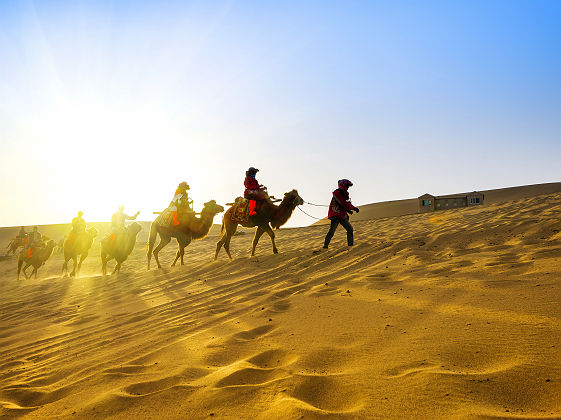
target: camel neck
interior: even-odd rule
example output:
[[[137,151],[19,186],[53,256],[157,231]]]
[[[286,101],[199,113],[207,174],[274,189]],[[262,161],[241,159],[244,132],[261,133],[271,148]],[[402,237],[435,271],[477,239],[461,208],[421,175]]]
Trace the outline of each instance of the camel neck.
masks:
[[[285,224],[291,216],[295,208],[291,206],[285,198],[276,209],[274,220],[275,218],[274,227],[279,227]]]
[[[214,215],[209,214],[208,212],[203,210],[201,214],[201,218],[195,223],[193,225],[192,235],[193,239],[200,239],[206,236],[209,232],[212,225],[214,219]]]
[[[136,243],[136,236],[138,235],[131,233],[133,232],[127,232],[128,240],[126,252],[128,256],[132,251]]]

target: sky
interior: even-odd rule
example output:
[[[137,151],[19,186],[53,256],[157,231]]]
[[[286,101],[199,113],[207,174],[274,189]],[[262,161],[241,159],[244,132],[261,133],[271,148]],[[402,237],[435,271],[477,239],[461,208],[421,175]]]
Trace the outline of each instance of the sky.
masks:
[[[258,179],[278,198],[295,187],[306,202],[328,204],[339,178],[352,179],[351,198],[355,205],[415,197],[424,193],[441,194],[561,181],[561,2],[537,0],[449,1],[134,1],[37,1],[3,0],[0,7],[0,226],[65,223],[81,209],[87,222],[108,220],[121,203],[130,215],[140,209],[139,220],[153,220],[153,212],[166,208],[179,181],[188,181],[197,211],[211,198],[224,205],[243,193],[244,172],[250,165],[259,168]],[[287,226],[307,226],[315,221],[297,210]],[[325,208],[303,205],[303,210],[317,217],[326,217]]]

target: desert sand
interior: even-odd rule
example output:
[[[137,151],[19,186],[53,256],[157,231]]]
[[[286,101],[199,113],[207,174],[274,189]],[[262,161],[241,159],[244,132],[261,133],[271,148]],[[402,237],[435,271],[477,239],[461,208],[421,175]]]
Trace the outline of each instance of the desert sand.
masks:
[[[213,262],[216,233],[186,248],[186,266],[145,271],[144,244],[140,242],[118,276],[101,277],[98,240],[78,279],[60,277],[61,255],[54,255],[40,271],[38,279],[16,281],[15,258],[0,260],[0,416],[31,418],[279,418],[561,418],[561,194],[556,193],[500,204],[355,222],[356,247],[346,248],[344,230],[339,228],[328,252],[319,251],[327,226],[280,230],[277,234],[278,255],[272,255],[268,238],[261,238],[256,258],[249,258],[252,230],[232,238],[233,263],[223,254]],[[170,264],[177,248],[170,245],[160,254],[163,264]]]

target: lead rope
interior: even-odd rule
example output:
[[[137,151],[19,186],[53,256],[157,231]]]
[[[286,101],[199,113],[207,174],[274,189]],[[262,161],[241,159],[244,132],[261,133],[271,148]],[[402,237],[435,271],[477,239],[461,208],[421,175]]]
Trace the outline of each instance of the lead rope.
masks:
[[[321,207],[329,207],[329,205],[316,204],[305,201],[304,202],[304,203],[309,205]]]
[[[299,207],[301,206],[297,206],[298,209],[303,213],[309,217],[310,217],[317,220],[323,220],[323,218],[318,218],[311,215],[306,212]]]

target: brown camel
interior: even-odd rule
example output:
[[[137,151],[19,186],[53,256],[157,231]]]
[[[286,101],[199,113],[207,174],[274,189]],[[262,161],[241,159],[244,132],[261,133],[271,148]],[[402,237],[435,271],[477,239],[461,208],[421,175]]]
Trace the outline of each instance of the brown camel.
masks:
[[[303,199],[299,196],[297,190],[295,190],[285,193],[284,198],[278,206],[268,201],[264,201],[258,214],[249,217],[247,222],[241,223],[242,227],[257,227],[253,241],[251,257],[255,255],[255,250],[258,242],[263,233],[267,233],[271,237],[273,254],[279,253],[275,243],[275,234],[272,228],[278,228],[287,222],[296,207],[304,203]],[[229,258],[232,259],[229,247],[231,239],[236,231],[238,223],[232,220],[232,216],[234,209],[234,205],[228,209],[224,215],[221,231],[221,237],[217,244],[215,256],[216,261],[221,247],[224,246]]]
[[[37,272],[38,268],[42,266],[49,258],[52,254],[54,248],[56,244],[54,240],[48,240],[43,247],[31,247],[31,257],[29,257],[29,249],[25,249],[21,251],[18,257],[18,279],[19,281],[20,272],[24,263],[23,272],[26,279],[27,279],[35,274],[35,278],[37,278]],[[34,267],[32,272],[28,277],[26,271],[30,266]]]
[[[11,254],[10,253],[14,256],[19,247],[24,247],[26,243],[26,238],[22,237],[14,237],[16,238],[12,239],[7,247],[7,250],[6,255],[7,255]]]
[[[74,236],[73,241],[69,238],[65,239],[63,244],[64,258],[64,262],[62,268],[63,274],[67,276],[68,268],[68,262],[71,258],[73,261],[73,269],[70,275],[71,277],[78,276],[83,262],[87,258],[94,239],[98,233],[97,229],[94,227],[89,227],[86,232]],[[77,261],[79,255],[80,257],[79,262]]]
[[[114,258],[117,263],[112,274],[119,273],[122,264],[128,257],[134,248],[138,233],[143,229],[139,224],[135,222],[125,228],[124,232],[115,235],[114,241],[110,241],[112,237],[108,236],[101,241],[101,248],[102,270],[103,275],[106,275],[106,270],[107,262]]]
[[[180,258],[183,266],[184,248],[190,244],[192,240],[198,240],[206,237],[209,231],[212,226],[215,215],[224,211],[224,207],[217,204],[214,199],[204,204],[200,218],[196,217],[191,213],[181,213],[178,215],[180,224],[176,227],[167,226],[162,223],[162,215],[158,216],[151,226],[147,255],[147,268],[150,269],[151,254],[153,254],[159,269],[161,266],[158,257],[159,251],[170,242],[172,237],[177,239],[178,244],[178,248],[175,259],[172,265],[173,267]],[[154,249],[154,246],[158,233],[160,237],[160,242]]]

